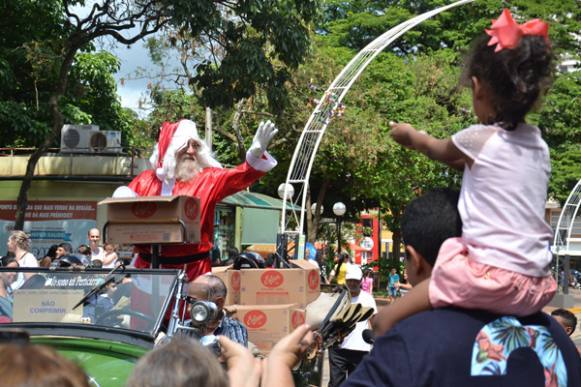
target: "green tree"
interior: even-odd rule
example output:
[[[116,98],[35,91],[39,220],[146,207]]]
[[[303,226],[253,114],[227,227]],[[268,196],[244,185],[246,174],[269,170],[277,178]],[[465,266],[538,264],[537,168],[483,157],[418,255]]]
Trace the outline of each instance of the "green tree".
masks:
[[[464,6],[442,14],[406,34],[373,62],[356,82],[344,101],[345,113],[332,121],[320,147],[311,176],[309,197],[312,202],[326,205],[324,216],[332,216],[331,204],[338,200],[345,201],[352,217],[363,208],[380,207],[386,222],[398,241],[399,219],[407,202],[420,191],[442,186],[459,186],[460,177],[457,173],[416,153],[403,149],[388,139],[388,121],[408,121],[439,137],[445,137],[475,122],[472,112],[469,91],[458,87],[463,55],[470,43],[500,12],[504,3],[490,0]],[[222,162],[233,164],[240,161],[240,150],[247,146],[258,120],[272,113],[281,132],[273,149],[280,165],[260,181],[255,189],[274,195],[279,184],[285,180],[291,157],[301,131],[321,95],[341,69],[363,46],[388,29],[416,14],[446,3],[441,1],[325,1],[311,53],[304,64],[298,67],[284,84],[288,91],[287,102],[281,111],[272,108],[268,91],[259,84],[253,94],[239,100],[234,109],[218,109],[214,110],[216,131],[215,148]],[[560,198],[569,193],[574,175],[578,176],[579,128],[578,111],[574,109],[578,84],[577,77],[558,73],[555,85],[541,111],[531,118],[547,131],[547,140],[551,147],[554,172],[550,190]],[[578,43],[570,34],[579,25],[575,17],[579,12],[573,1],[557,2],[516,1],[510,3],[515,15],[522,20],[537,17],[559,21],[551,26],[551,36],[559,56],[574,53]],[[204,101],[196,94],[184,107],[197,122],[202,122]],[[307,210],[308,230],[317,230],[319,217],[313,217]]]
[[[563,204],[574,186],[581,177],[581,112],[579,108],[579,95],[581,95],[581,71],[576,71],[558,76],[540,111],[535,118],[542,129],[551,151],[552,175],[548,191]]]
[[[354,108],[362,122],[354,131],[368,142],[373,138],[363,128],[378,115],[385,118],[380,131],[385,139],[371,146],[380,153],[380,163],[371,164],[364,160],[373,160],[373,154],[366,146],[347,139],[348,144],[356,144],[363,149],[360,174],[373,183],[343,181],[357,187],[358,192],[380,201],[383,208],[389,211],[387,219],[391,229],[397,231],[398,227],[397,217],[413,194],[413,186],[419,186],[425,189],[440,185],[457,184],[459,176],[441,166],[423,162],[425,158],[397,148],[387,147],[388,152],[384,153],[387,131],[386,120],[408,121],[438,136],[447,136],[472,122],[469,94],[458,89],[459,72],[463,54],[475,36],[481,34],[492,18],[496,18],[505,4],[499,1],[482,1],[441,14],[402,36],[388,51],[403,59],[400,66],[395,58],[389,59],[389,65],[382,67],[386,56],[382,55],[366,70],[350,91],[345,101],[347,108],[346,119]],[[352,55],[384,31],[415,14],[443,5],[445,1],[327,1],[324,5],[324,19],[320,29],[325,32],[320,41],[322,45],[352,49]],[[546,130],[553,157],[553,174],[550,191],[560,198],[567,195],[579,175],[579,170],[575,161],[579,159],[579,136],[581,132],[578,109],[574,108],[578,93],[578,72],[571,75],[557,73],[555,85],[540,113],[530,118]],[[573,33],[579,29],[579,10],[574,1],[513,1],[510,6],[517,18],[522,20],[538,17],[551,21],[551,36],[558,58],[578,55],[579,42]],[[348,148],[339,143],[340,153],[344,154]],[[384,186],[372,184],[380,181]]]
[[[17,201],[16,229],[22,228],[34,169],[40,157],[57,138],[67,113],[80,120],[90,119],[81,109],[75,109],[67,100],[71,78],[78,59],[80,66],[85,58],[79,54],[93,51],[93,41],[99,38],[108,37],[124,45],[130,45],[163,29],[198,40],[205,39],[211,49],[216,45],[222,47],[219,60],[214,50],[209,59],[198,64],[196,74],[189,81],[200,87],[203,98],[213,105],[227,105],[254,92],[256,81],[269,91],[272,102],[282,101],[284,94],[277,91],[288,73],[286,67],[296,67],[305,55],[308,47],[308,23],[314,16],[317,2],[308,0],[264,2],[258,1],[239,2],[223,1],[208,1],[150,0],[135,2],[120,0],[100,0],[85,9],[89,14],[82,15],[75,6],[85,6],[85,1],[53,0],[42,2],[24,0],[4,5],[2,16],[2,32],[6,32],[0,63],[0,83],[7,84],[21,71],[20,63],[30,74],[21,81],[25,92],[20,98],[11,98],[22,90],[17,88],[7,95],[7,103],[0,107],[1,118],[16,123],[20,113],[25,116],[20,132],[27,139],[36,138],[37,149],[30,157]],[[109,82],[107,78],[95,77],[96,66],[115,67],[109,58],[97,56],[78,70],[96,82]],[[40,104],[45,105],[44,113],[33,119],[25,111],[35,105],[40,112]],[[96,102],[101,102],[106,98],[97,87],[88,92]],[[94,114],[106,116],[116,107]],[[9,57],[12,49],[21,53],[15,58]],[[132,119],[126,112],[121,117]],[[46,23],[49,27],[38,26]]]

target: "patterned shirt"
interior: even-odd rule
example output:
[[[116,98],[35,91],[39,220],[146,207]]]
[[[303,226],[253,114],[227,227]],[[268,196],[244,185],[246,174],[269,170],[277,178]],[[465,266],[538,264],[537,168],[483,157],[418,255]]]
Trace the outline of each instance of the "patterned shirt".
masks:
[[[554,319],[542,313],[520,318],[496,315],[482,311],[443,308],[417,314],[400,322],[385,335],[376,339],[374,348],[347,380],[343,387],[452,386],[489,387],[493,386],[534,387],[564,387],[581,386],[581,370],[578,353],[573,343]]]
[[[246,347],[248,346],[248,333],[246,327],[239,321],[225,316],[221,321],[219,325],[214,332],[215,335],[222,335],[227,337],[233,341],[238,343]]]

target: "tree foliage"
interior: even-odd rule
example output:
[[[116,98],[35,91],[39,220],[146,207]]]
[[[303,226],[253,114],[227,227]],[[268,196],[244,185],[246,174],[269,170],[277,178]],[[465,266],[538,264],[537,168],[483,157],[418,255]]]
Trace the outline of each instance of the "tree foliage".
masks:
[[[283,97],[277,90],[287,75],[287,68],[296,67],[305,54],[308,46],[307,26],[316,13],[316,2],[304,0],[286,1],[208,1],[156,0],[101,0],[87,4],[82,0],[50,0],[43,2],[23,0],[4,4],[2,15],[0,49],[0,84],[15,86],[5,94],[0,95],[0,124],[5,124],[15,135],[10,141],[16,145],[32,144],[38,147],[29,160],[25,177],[20,189],[15,227],[22,228],[30,184],[36,164],[43,153],[57,141],[62,125],[67,119],[96,122],[100,120],[105,126],[118,128],[135,119],[110,98],[115,94],[111,74],[118,66],[115,59],[103,53],[92,55],[96,38],[108,37],[122,44],[130,45],[163,29],[180,36],[207,39],[214,60],[207,60],[198,65],[197,73],[189,80],[202,89],[202,96],[213,104],[230,105],[237,99],[253,93],[255,81],[267,89],[273,102]],[[134,136],[135,141],[143,141],[143,135]],[[215,44],[222,48],[219,54],[213,48]]]
[[[442,186],[459,186],[460,174],[413,152],[403,149],[388,138],[388,121],[406,121],[439,137],[445,137],[475,122],[473,115],[469,90],[458,87],[463,58],[473,39],[498,16],[505,2],[489,0],[465,6],[441,14],[405,34],[374,61],[355,83],[344,100],[345,112],[331,122],[320,148],[311,174],[310,191],[312,202],[320,202],[326,209],[323,216],[332,216],[332,202],[344,201],[352,215],[365,208],[380,207],[391,231],[399,231],[399,218],[407,202],[420,191]],[[240,161],[239,144],[247,145],[259,120],[270,112],[274,114],[281,133],[273,149],[280,166],[262,179],[256,188],[273,195],[277,186],[284,181],[298,137],[318,99],[339,72],[360,49],[391,27],[417,14],[442,5],[448,1],[348,1],[330,0],[324,2],[310,54],[304,64],[299,66],[284,84],[288,91],[286,103],[281,111],[271,109],[269,90],[259,86],[234,109],[215,110],[215,124],[219,133],[214,143],[218,155],[223,162],[234,164]],[[575,109],[579,86],[578,73],[557,74],[555,84],[541,110],[529,118],[544,130],[552,152],[553,170],[550,192],[558,198],[565,197],[580,174],[579,168],[579,111]],[[578,10],[573,1],[513,1],[509,6],[520,21],[537,16],[551,21],[551,38],[559,58],[578,53],[579,42],[570,34],[578,29]],[[202,122],[201,99],[196,97],[190,113]],[[238,125],[233,125],[236,110],[240,113]],[[316,223],[309,223],[310,230],[317,227]]]
[[[377,203],[385,212],[390,229],[397,232],[399,217],[406,204],[417,192],[414,187],[426,189],[444,185],[459,185],[459,175],[419,155],[396,146],[387,138],[389,120],[408,122],[439,137],[448,136],[473,122],[469,92],[457,87],[464,54],[468,49],[472,40],[484,30],[506,4],[499,1],[480,1],[441,14],[406,33],[372,63],[357,81],[345,99],[346,109],[345,118],[332,123],[315,165],[325,177],[336,176],[333,192],[356,210]],[[316,41],[328,53],[335,49],[349,49],[348,59],[383,32],[414,15],[434,8],[448,1],[326,1],[320,28],[321,38]],[[579,135],[581,131],[579,109],[575,108],[579,93],[579,71],[571,74],[557,73],[554,86],[538,113],[531,115],[530,119],[544,130],[552,152],[553,166],[550,193],[561,199],[566,196],[581,174]],[[574,1],[514,1],[509,5],[519,20],[541,17],[551,22],[551,37],[558,59],[578,56],[579,42],[573,33],[579,29],[579,10]],[[348,162],[344,157],[355,149],[361,152]],[[327,166],[335,160],[339,161],[336,166]],[[312,178],[320,179],[315,171]]]

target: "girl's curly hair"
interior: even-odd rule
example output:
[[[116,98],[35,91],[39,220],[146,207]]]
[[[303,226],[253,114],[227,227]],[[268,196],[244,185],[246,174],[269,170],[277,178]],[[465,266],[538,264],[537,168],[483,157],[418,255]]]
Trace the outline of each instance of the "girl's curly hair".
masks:
[[[488,46],[489,36],[483,35],[475,41],[467,58],[462,79],[464,85],[471,85],[471,77],[476,77],[487,86],[493,95],[492,101],[496,115],[490,119],[507,130],[514,130],[519,123],[524,121],[525,116],[534,107],[540,96],[544,95],[552,83],[553,65],[553,54],[550,45],[542,36],[524,36],[517,47],[513,49],[504,49],[495,53],[495,46]]]

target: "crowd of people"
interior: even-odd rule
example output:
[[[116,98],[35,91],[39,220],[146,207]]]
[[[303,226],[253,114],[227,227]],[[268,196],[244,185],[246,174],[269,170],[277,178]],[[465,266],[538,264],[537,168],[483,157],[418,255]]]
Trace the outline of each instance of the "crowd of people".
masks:
[[[88,231],[87,238],[87,244],[80,244],[75,251],[69,242],[64,242],[52,245],[43,257],[35,257],[31,252],[31,239],[29,234],[19,230],[12,231],[9,235],[7,243],[7,253],[6,257],[13,257],[19,267],[59,267],[80,266],[102,268],[114,268],[121,262],[116,251],[116,246],[107,242],[103,247],[100,243],[101,239],[99,228],[92,228]],[[16,290],[22,283],[24,278],[20,279],[15,283],[11,286]]]
[[[573,386],[581,384],[581,371],[578,352],[569,337],[578,325],[575,316],[567,310],[555,310],[552,318],[542,313],[536,313],[514,321],[505,321],[506,315],[462,308],[440,308],[418,314],[402,321],[386,334],[377,338],[372,346],[362,341],[362,332],[373,320],[362,322],[342,344],[330,348],[331,381],[329,385],[362,386],[457,385],[494,385],[509,382],[515,385],[546,385],[545,381],[565,377],[565,383],[548,384],[559,386]],[[217,334],[222,354],[218,357],[194,339],[180,335],[162,342],[138,362],[128,382],[129,386],[272,386],[294,386],[292,371],[315,338],[308,325],[303,325],[277,343],[266,358],[257,360],[246,346],[247,335],[239,324],[224,323],[228,315],[222,310],[227,290],[219,278],[211,275],[199,276],[188,290],[189,301],[208,300],[220,306],[218,323],[208,327],[207,334]],[[439,248],[447,239],[461,235],[462,229],[458,227],[457,192],[446,190],[435,190],[415,199],[408,205],[402,220],[402,230],[406,243],[405,266],[412,286],[430,278],[437,262]],[[0,351],[0,377],[15,386],[33,385],[38,386],[62,385],[89,386],[88,381],[78,366],[51,350],[38,345],[4,345]],[[353,302],[373,302],[373,298],[361,290],[363,272],[353,264],[344,276]],[[504,329],[519,329],[519,335],[532,335],[543,342],[527,341],[521,344],[528,350],[507,347],[505,343],[491,341]],[[559,354],[551,365],[546,362],[548,354],[540,350],[547,345]],[[39,361],[27,361],[29,371],[12,373],[5,379],[3,375],[22,366],[26,359]],[[498,373],[482,371],[489,363],[500,363]],[[52,378],[43,378],[49,372]],[[357,346],[367,344],[366,349]],[[439,233],[432,233],[435,227]]]

